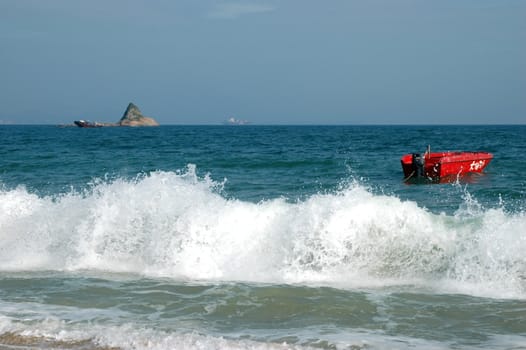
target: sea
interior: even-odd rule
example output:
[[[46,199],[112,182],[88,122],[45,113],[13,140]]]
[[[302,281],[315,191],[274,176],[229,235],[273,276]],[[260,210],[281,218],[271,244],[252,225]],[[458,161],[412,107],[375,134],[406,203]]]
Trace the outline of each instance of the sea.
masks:
[[[244,125],[76,128],[51,125],[1,125],[0,130],[0,350],[61,349],[277,349],[526,349],[526,125],[496,125],[292,126]],[[490,151],[495,157],[483,172],[441,183],[404,181],[400,160],[405,153],[424,152],[428,144],[432,151]]]

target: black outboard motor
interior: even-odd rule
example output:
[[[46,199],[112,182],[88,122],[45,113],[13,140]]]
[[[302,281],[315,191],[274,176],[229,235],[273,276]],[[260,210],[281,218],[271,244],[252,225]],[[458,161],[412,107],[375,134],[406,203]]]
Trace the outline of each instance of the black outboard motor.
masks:
[[[412,156],[412,160],[413,176],[417,178],[420,178],[425,176],[424,169],[425,163],[425,159],[418,153],[413,153]]]

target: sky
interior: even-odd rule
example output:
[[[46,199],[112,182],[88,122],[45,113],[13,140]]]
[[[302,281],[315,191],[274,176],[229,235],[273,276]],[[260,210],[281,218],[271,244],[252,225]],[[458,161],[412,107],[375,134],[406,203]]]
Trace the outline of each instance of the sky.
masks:
[[[254,124],[526,124],[526,0],[257,0],[252,1],[186,0],[0,0],[0,124],[58,124],[80,119],[113,123],[120,119],[129,102],[136,104],[145,115],[155,118],[161,124],[218,124],[231,117],[247,120]]]

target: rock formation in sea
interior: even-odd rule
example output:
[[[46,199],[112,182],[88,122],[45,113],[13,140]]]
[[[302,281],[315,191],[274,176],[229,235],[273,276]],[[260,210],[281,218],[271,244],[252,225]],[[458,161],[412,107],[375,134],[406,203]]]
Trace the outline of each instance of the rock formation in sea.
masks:
[[[142,114],[138,107],[130,102],[123,116],[118,123],[118,125],[123,126],[159,126],[158,122],[152,118],[144,116]]]

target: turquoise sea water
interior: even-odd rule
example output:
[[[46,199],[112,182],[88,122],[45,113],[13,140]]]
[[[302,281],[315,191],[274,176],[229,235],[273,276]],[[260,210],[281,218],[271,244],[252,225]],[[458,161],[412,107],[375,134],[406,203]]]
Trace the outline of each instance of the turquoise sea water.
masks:
[[[526,349],[526,126],[164,126],[156,128],[61,128],[53,126],[0,126],[0,349],[77,349],[108,348],[131,349],[302,349],[306,348],[367,349]],[[405,153],[423,152],[429,143],[433,151],[462,150],[492,152],[495,157],[484,172],[444,184],[404,184],[399,158]]]

